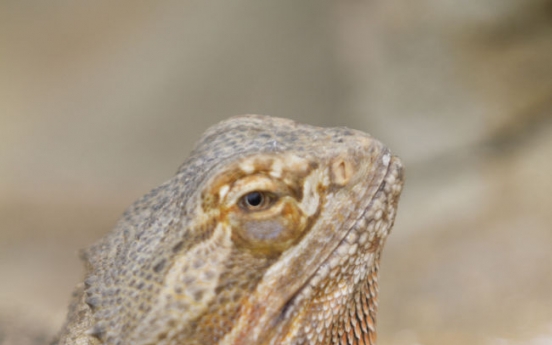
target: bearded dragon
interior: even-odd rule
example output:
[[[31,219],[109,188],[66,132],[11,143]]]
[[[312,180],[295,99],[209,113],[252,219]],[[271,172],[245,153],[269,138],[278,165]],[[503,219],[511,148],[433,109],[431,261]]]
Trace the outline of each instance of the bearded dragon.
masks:
[[[381,250],[393,224],[403,181],[403,170],[400,160],[378,141],[362,132],[345,128],[321,128],[269,116],[247,115],[223,121],[205,132],[175,176],[140,199],[126,211],[112,232],[84,252],[86,279],[77,287],[66,322],[57,340],[59,344],[98,345],[150,345],[210,344],[223,345],[265,344],[280,345],[305,344],[376,344],[377,280]]]

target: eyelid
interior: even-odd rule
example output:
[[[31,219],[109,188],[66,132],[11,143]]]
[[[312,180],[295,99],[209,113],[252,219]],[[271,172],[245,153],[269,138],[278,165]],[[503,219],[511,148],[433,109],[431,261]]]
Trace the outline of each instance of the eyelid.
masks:
[[[232,185],[225,199],[225,204],[230,205],[237,204],[241,198],[249,193],[257,191],[262,192],[270,193],[275,195],[277,194],[278,186],[273,180],[265,176],[261,175],[251,175],[237,181]]]

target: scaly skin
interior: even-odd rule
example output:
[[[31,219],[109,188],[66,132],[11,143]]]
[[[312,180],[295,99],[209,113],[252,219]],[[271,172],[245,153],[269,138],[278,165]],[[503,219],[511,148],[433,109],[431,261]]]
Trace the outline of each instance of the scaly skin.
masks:
[[[364,133],[344,128],[322,128],[299,124],[290,120],[261,116],[249,115],[229,119],[214,126],[205,133],[190,156],[173,178],[152,191],[128,209],[113,231],[85,252],[86,279],[77,289],[66,323],[60,334],[59,344],[105,345],[124,344],[147,345],[213,344],[222,345],[268,344],[277,345],[308,344],[375,344],[375,331],[378,265],[382,247],[393,223],[403,181],[402,164],[381,143]]]

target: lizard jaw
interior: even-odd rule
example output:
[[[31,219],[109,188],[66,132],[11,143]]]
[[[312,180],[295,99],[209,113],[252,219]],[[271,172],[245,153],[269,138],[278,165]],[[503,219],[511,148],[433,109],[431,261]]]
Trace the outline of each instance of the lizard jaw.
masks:
[[[335,250],[331,252],[322,265],[284,306],[280,319],[297,319],[289,329],[286,335],[273,343],[291,344],[300,343],[305,339],[309,339],[309,343],[318,344],[338,343],[338,337],[347,337],[350,344],[356,344],[358,337],[365,337],[365,344],[374,344],[376,339],[375,324],[377,308],[377,277],[381,252],[384,243],[393,225],[398,201],[403,185],[403,168],[399,159],[389,154],[382,157],[387,164],[386,172],[370,202],[346,233]],[[349,332],[339,335],[336,329],[349,329]],[[344,282],[353,280],[354,284]],[[305,301],[309,306],[302,305]]]

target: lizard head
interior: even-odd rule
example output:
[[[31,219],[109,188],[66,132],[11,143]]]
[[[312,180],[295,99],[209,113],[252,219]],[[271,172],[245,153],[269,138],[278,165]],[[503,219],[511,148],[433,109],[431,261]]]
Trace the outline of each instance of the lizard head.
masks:
[[[363,343],[374,342],[378,266],[381,249],[393,223],[403,178],[401,163],[379,142],[365,133],[344,128],[323,128],[298,124],[290,120],[250,115],[230,119],[211,128],[205,133],[175,177],[134,205],[115,231],[120,244],[113,252],[114,257],[134,258],[138,268],[132,273],[128,270],[108,273],[96,268],[95,277],[118,276],[121,299],[118,313],[127,315],[117,332],[136,344],[298,344]],[[144,310],[136,316],[132,314],[141,301]],[[98,323],[110,328],[99,312]]]

